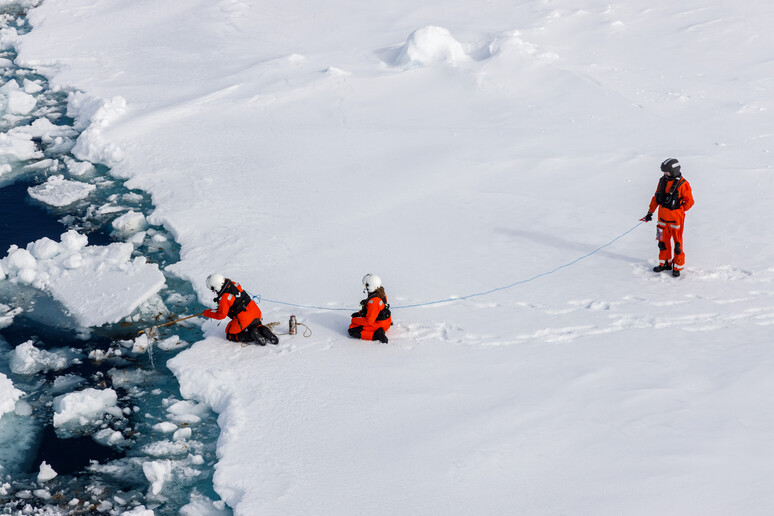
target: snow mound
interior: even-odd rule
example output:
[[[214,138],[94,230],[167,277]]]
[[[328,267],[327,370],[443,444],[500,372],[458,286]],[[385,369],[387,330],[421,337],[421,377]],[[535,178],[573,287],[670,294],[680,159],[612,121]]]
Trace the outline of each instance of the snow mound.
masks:
[[[83,431],[97,425],[106,413],[122,418],[121,411],[117,406],[117,393],[112,389],[97,390],[90,387],[81,391],[66,394],[54,398],[53,405],[54,412],[53,419],[53,426],[58,430],[74,433]]]
[[[157,265],[148,263],[144,257],[132,257],[133,245],[126,243],[114,243],[107,246],[89,246],[87,237],[71,229],[62,235],[60,244],[46,237],[27,245],[26,249],[11,246],[6,257],[0,260],[0,280],[5,279],[15,283],[26,284],[48,293],[63,305],[79,324],[86,327],[99,326],[120,321],[158,293],[165,283],[164,277]]]
[[[109,142],[103,135],[103,131],[114,121],[121,117],[126,111],[126,100],[118,96],[108,100],[93,97],[81,92],[70,93],[68,100],[68,115],[75,119],[75,129],[82,131],[75,144],[72,153],[76,158],[94,163],[102,163],[108,166],[112,166],[124,159],[121,151],[116,145]]]
[[[447,29],[435,26],[428,26],[412,32],[396,57],[394,64],[403,67],[423,66],[439,62],[457,63],[467,61],[469,57],[463,47],[451,34]]]
[[[96,189],[95,185],[65,179],[63,175],[56,175],[48,178],[46,182],[40,185],[28,188],[28,194],[33,198],[45,204],[56,207],[62,207],[67,206],[79,200],[85,199],[90,193]]]
[[[4,374],[0,373],[0,418],[4,413],[13,412],[15,409],[16,402],[24,393],[14,387],[12,381],[5,376]]]

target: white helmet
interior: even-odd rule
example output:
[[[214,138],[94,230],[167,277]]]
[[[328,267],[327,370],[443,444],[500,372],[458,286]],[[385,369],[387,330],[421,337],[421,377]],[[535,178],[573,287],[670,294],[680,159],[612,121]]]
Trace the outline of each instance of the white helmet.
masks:
[[[209,289],[216,293],[216,294],[220,292],[224,285],[226,280],[222,274],[215,273],[207,277],[206,283]]]
[[[363,278],[362,282],[368,293],[372,293],[378,289],[382,284],[381,278],[374,274],[366,274]]]

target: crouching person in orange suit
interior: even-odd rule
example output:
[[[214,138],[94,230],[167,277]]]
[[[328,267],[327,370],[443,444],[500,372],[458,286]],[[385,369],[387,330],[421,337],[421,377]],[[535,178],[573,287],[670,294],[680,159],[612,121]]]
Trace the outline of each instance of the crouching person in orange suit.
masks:
[[[262,315],[261,310],[252,298],[236,283],[220,274],[212,274],[207,279],[207,285],[216,295],[215,301],[218,305],[217,310],[205,310],[202,315],[212,319],[221,320],[227,317],[231,319],[226,328],[226,336],[228,340],[236,342],[255,342],[262,346],[269,342],[276,345],[280,341],[268,327],[262,325],[261,319]]]
[[[363,284],[368,297],[360,302],[361,308],[360,312],[353,313],[348,332],[350,336],[366,340],[377,340],[383,343],[389,343],[385,332],[392,326],[391,314],[384,289],[380,277],[374,274],[367,274],[363,279]]]

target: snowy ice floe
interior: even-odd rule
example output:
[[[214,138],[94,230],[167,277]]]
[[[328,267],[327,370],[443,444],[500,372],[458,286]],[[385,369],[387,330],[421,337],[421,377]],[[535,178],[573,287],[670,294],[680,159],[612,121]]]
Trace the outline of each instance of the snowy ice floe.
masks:
[[[4,374],[0,373],[0,418],[4,414],[15,410],[17,400],[25,393],[15,388],[11,380],[7,378]]]
[[[10,80],[0,88],[0,109],[9,114],[20,114],[24,115],[29,113],[35,108],[37,101],[33,95],[24,91],[15,80]]]
[[[85,199],[92,192],[96,189],[96,185],[66,179],[61,175],[56,175],[48,178],[45,183],[32,187],[28,187],[28,193],[32,198],[50,206],[61,207],[67,206],[79,200]]]
[[[411,33],[406,42],[401,48],[394,62],[396,66],[410,67],[427,65],[437,62],[459,63],[470,59],[464,48],[451,34],[447,29],[435,26],[427,26]]]
[[[48,293],[63,305],[80,326],[89,327],[118,322],[155,297],[165,283],[165,279],[157,265],[148,263],[144,257],[132,257],[133,245],[126,243],[114,243],[107,246],[89,246],[87,237],[71,229],[62,235],[59,243],[47,238],[28,244],[25,250],[11,245],[6,257],[0,260],[0,279],[27,285]]]
[[[31,375],[41,372],[56,371],[67,368],[72,364],[76,357],[74,353],[67,349],[59,349],[51,351],[42,350],[35,347],[32,340],[23,343],[16,347],[10,354],[10,370],[16,374]]]
[[[111,388],[101,390],[92,388],[88,388],[83,390],[54,397],[53,407],[54,411],[53,420],[53,425],[57,432],[65,435],[82,433],[97,425],[106,413],[118,418],[123,418],[123,413],[117,405],[117,393]]]

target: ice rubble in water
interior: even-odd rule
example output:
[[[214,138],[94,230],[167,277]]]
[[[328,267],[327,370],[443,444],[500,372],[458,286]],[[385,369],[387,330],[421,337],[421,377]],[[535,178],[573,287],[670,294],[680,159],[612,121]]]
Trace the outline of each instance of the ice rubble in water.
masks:
[[[165,279],[157,265],[148,263],[144,257],[132,257],[133,245],[129,243],[113,243],[107,246],[87,246],[88,238],[73,229],[61,235],[61,243],[45,237],[29,244],[23,249],[14,245],[9,248],[7,256],[0,260],[0,279],[27,285],[46,292],[62,304],[81,326],[89,327],[118,322],[135,310],[157,293],[165,285]]]
[[[48,178],[45,183],[27,189],[29,196],[49,206],[60,207],[67,206],[79,200],[85,199],[90,193],[96,189],[96,185],[66,179],[61,175],[56,175]]]
[[[39,349],[35,347],[33,341],[27,341],[16,347],[10,354],[10,370],[16,374],[31,375],[42,372],[57,371],[67,368],[72,364],[75,358],[74,353],[67,349],[61,349],[49,351]]]

